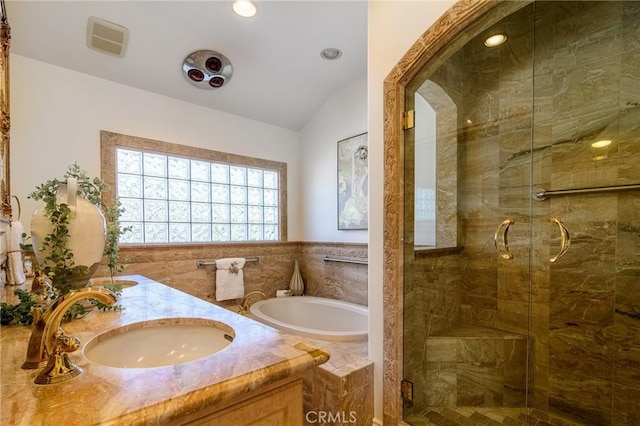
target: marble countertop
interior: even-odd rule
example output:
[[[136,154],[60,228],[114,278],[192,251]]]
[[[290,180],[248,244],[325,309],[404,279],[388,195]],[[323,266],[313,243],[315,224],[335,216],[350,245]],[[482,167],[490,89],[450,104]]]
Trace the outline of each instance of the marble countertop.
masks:
[[[0,381],[0,425],[74,424],[104,424],[164,423],[284,378],[303,372],[328,360],[328,353],[295,336],[285,334],[262,324],[139,275],[121,277],[136,280],[140,284],[124,289],[119,302],[126,309],[121,312],[92,312],[84,318],[62,324],[67,335],[78,337],[82,343],[80,349],[68,355],[84,372],[80,375],[64,383],[48,385],[35,385],[34,380],[40,370],[24,370],[20,368],[25,358],[31,327],[15,325],[0,327],[1,372]],[[234,342],[218,353],[187,363],[165,367],[120,369],[101,365],[86,360],[81,349],[91,338],[108,330],[129,324],[161,318],[206,318],[222,322],[233,328],[235,336]]]

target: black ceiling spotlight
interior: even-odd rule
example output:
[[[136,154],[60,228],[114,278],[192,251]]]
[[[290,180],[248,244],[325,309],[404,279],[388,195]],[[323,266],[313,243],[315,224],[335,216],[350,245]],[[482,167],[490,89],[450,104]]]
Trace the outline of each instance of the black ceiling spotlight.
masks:
[[[232,66],[229,60],[223,55],[217,52],[208,50],[200,50],[192,53],[186,57],[183,63],[183,72],[187,80],[193,85],[202,89],[215,89],[220,87],[227,83],[231,78],[232,74]]]

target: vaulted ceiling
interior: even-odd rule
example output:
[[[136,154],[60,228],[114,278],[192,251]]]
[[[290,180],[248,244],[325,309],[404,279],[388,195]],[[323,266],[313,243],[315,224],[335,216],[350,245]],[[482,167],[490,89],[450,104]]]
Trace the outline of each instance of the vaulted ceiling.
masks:
[[[333,93],[367,76],[367,1],[286,1],[266,0],[258,2],[258,14],[252,18],[242,18],[233,13],[230,1],[126,1],[102,1],[98,0],[72,1],[54,1],[8,0],[6,8],[12,31],[11,52],[23,56],[188,102],[298,131]],[[191,85],[183,76],[182,64],[187,54],[200,49],[218,51],[232,62],[233,75],[229,83],[215,90],[202,90]],[[129,40],[124,57],[118,58],[89,49],[86,44],[87,21],[91,15],[126,27],[129,33]],[[330,47],[340,48],[344,54],[339,60],[329,61],[320,58],[321,50]]]

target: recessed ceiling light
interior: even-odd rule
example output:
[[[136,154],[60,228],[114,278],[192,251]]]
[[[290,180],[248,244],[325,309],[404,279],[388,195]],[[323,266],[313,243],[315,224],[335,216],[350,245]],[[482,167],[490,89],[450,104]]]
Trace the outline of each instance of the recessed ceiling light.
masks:
[[[233,3],[233,8],[234,12],[240,16],[245,17],[252,17],[256,15],[257,11],[257,7],[255,3],[250,0],[235,0]]]
[[[612,142],[612,140],[601,140],[591,144],[592,147],[597,148],[602,148],[607,146],[611,144]]]
[[[484,41],[484,45],[488,47],[495,47],[500,45],[506,42],[507,38],[507,36],[503,34],[496,34],[489,37]]]
[[[342,51],[340,49],[336,48],[325,48],[327,49],[323,49],[320,53],[320,55],[323,59],[330,60],[335,60],[339,59],[342,55]]]

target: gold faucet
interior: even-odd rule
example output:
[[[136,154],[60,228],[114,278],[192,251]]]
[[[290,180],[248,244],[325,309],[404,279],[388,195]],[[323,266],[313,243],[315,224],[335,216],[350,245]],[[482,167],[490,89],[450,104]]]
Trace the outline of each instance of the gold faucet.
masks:
[[[48,360],[47,364],[35,380],[35,384],[46,384],[57,383],[68,380],[80,374],[82,370],[69,359],[66,352],[73,352],[79,348],[81,342],[76,338],[65,335],[61,327],[61,322],[65,314],[73,304],[83,299],[96,299],[108,305],[112,305],[117,300],[117,296],[107,289],[95,287],[89,287],[69,292],[54,301],[34,325],[28,346],[26,359],[22,366],[23,369],[38,369]]]
[[[238,314],[245,315],[249,309],[251,305],[260,299],[261,300],[266,300],[267,298],[263,292],[259,291],[253,291],[246,295],[242,300],[239,307]]]

